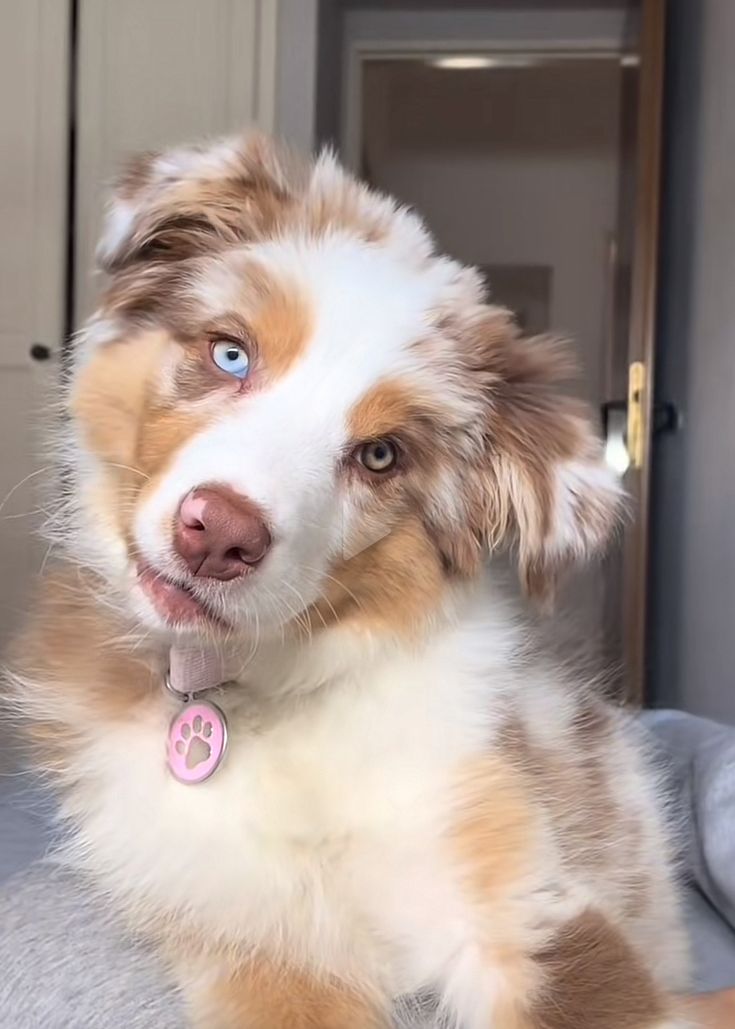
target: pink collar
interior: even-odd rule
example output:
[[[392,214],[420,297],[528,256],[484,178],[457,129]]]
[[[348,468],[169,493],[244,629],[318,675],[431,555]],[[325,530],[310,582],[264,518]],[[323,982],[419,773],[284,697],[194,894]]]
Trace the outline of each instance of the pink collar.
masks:
[[[210,648],[206,649],[199,646],[180,644],[174,644],[170,650],[167,683],[171,691],[185,698],[204,693],[224,683],[227,679],[224,660],[220,652]]]

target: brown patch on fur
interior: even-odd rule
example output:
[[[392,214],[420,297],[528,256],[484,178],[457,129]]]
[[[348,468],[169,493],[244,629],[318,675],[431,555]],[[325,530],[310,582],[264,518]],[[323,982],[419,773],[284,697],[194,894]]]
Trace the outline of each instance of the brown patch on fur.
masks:
[[[482,903],[504,900],[512,888],[531,868],[531,856],[537,836],[537,826],[530,796],[522,778],[510,764],[492,755],[487,755],[471,764],[462,774],[457,785],[458,815],[450,837],[465,873],[470,890]]]
[[[153,163],[158,155],[153,151],[147,151],[135,155],[129,159],[127,165],[121,173],[116,184],[116,194],[123,200],[131,200],[138,195],[141,191],[151,180]]]
[[[522,579],[528,593],[544,599],[552,589],[555,570],[571,558],[594,549],[607,538],[616,520],[617,506],[610,492],[588,487],[584,495],[568,495],[570,524],[561,536],[555,523],[558,469],[566,462],[589,463],[590,470],[601,463],[601,453],[584,404],[558,392],[558,385],[573,371],[567,350],[554,339],[522,339],[507,310],[482,305],[452,323],[452,331],[459,336],[468,371],[479,380],[486,399],[485,449],[474,470],[474,484],[468,488],[476,522],[492,547],[516,538]]]
[[[361,552],[330,569],[330,577],[325,587],[324,597],[306,612],[305,620],[310,630],[319,630],[337,622],[348,623],[366,631],[379,630],[410,637],[426,625],[426,619],[440,604],[444,588],[444,578],[439,555],[418,519],[409,516],[385,536]]]
[[[314,314],[312,305],[302,289],[294,281],[280,280],[252,261],[247,266],[247,298],[244,316],[262,361],[264,375],[270,378],[281,378],[303,353],[314,331]]]
[[[121,336],[129,337],[140,331],[165,328],[178,340],[184,342],[196,340],[196,331],[201,319],[200,307],[192,295],[191,280],[193,261],[179,263],[163,263],[135,264],[120,271],[110,281],[101,299],[100,308],[108,322],[121,326]]]
[[[349,421],[349,432],[353,441],[370,440],[385,436],[395,437],[406,456],[399,476],[406,509],[421,522],[423,529],[439,558],[445,575],[470,578],[477,571],[482,558],[483,548],[480,534],[469,530],[460,511],[446,512],[447,484],[441,482],[444,475],[448,481],[459,461],[458,444],[451,405],[443,406],[437,398],[418,394],[414,384],[396,379],[387,379],[373,387],[353,408]],[[375,487],[385,494],[387,487],[378,480]],[[452,495],[450,503],[456,503],[457,497]]]
[[[142,479],[159,471],[162,465],[204,422],[202,414],[176,410],[159,398],[158,391],[162,368],[173,345],[167,333],[150,331],[134,338],[109,343],[95,352],[76,380],[70,400],[70,410],[83,431],[86,444],[92,452],[112,466],[130,465],[134,482],[140,487]]]
[[[206,423],[206,419],[200,414],[173,409],[156,407],[151,409],[140,431],[135,463],[148,477],[158,476],[171,461],[176,452]]]
[[[544,973],[545,983],[531,1010],[529,1028],[536,1029],[647,1029],[666,1016],[666,1006],[651,977],[636,954],[617,929],[601,913],[588,909],[561,929],[554,939],[533,957]]]
[[[725,1029],[735,1025],[735,989],[729,989],[725,991],[692,997],[682,1003],[682,1015],[687,1016],[703,1029]]]
[[[164,332],[148,332],[135,338],[112,342],[95,352],[79,374],[70,397],[70,410],[83,431],[86,445],[99,457],[110,462],[131,463],[135,455],[138,437],[146,408],[150,401],[152,385],[160,373],[160,368],[171,341]]]
[[[222,271],[204,262],[187,262],[186,275],[178,265],[152,265],[127,271],[117,276],[103,299],[102,309],[109,320],[122,319],[131,328],[127,335],[135,335],[136,328],[149,336],[151,323],[164,327],[181,346],[182,356],[176,375],[176,393],[180,399],[196,400],[233,379],[214,367],[210,353],[211,343],[217,339],[230,338],[242,342],[248,350],[252,361],[251,373],[257,372],[259,377],[276,378],[284,375],[305,350],[314,330],[314,308],[304,289],[293,278],[275,274],[248,255],[239,254],[230,269],[233,288],[228,310],[217,312],[214,321],[206,301],[208,275]]]
[[[106,465],[106,478],[98,484],[95,499],[98,516],[108,518],[126,537],[137,498],[150,489],[176,453],[206,422],[207,416],[204,411],[181,409],[176,406],[176,398],[165,399],[160,396],[160,378],[167,359],[175,345],[166,332],[142,332],[134,338],[106,344],[95,352],[76,380],[70,400],[70,409],[82,430],[86,446]]]
[[[396,206],[392,200],[370,192],[364,185],[345,174],[338,181],[331,175],[326,183],[316,182],[309,191],[299,219],[308,232],[317,237],[336,229],[350,231],[358,238],[373,244],[385,242],[393,228],[396,215]]]
[[[543,803],[551,807],[551,822],[560,816],[555,808],[558,779],[549,777],[548,754],[542,764],[534,755],[535,747],[520,727],[514,725],[510,753],[517,763],[489,755],[468,768],[460,784],[458,818],[450,839],[466,879],[466,885],[476,911],[483,912],[490,928],[484,947],[488,962],[500,972],[494,1020],[511,1029],[647,1029],[666,1014],[664,1003],[643,964],[616,927],[595,911],[588,910],[557,930],[548,943],[538,950],[530,949],[528,929],[537,924],[540,912],[534,899],[536,863],[543,853],[541,846],[546,823],[539,818]],[[531,765],[543,778],[538,783],[527,778]],[[573,865],[576,849],[585,842],[569,839]],[[569,790],[578,790],[580,779],[572,774]]]
[[[208,339],[202,339],[183,348],[182,358],[176,369],[174,379],[174,397],[185,404],[198,401],[215,391],[222,391],[227,385],[234,394],[241,392],[241,384],[232,377],[225,377],[225,373],[218,374],[213,366],[210,351],[210,343]],[[237,338],[243,338],[247,332],[243,328],[240,333],[227,332]],[[212,335],[217,335],[216,330]]]
[[[523,723],[518,719],[511,719],[498,737],[498,744],[516,768],[525,776],[536,800],[550,811],[555,834],[563,859],[570,869],[578,871],[603,868],[609,859],[609,835],[614,824],[620,826],[616,839],[621,846],[624,840],[622,813],[614,798],[603,758],[604,743],[610,727],[610,719],[599,716],[599,727],[593,727],[588,716],[584,716],[575,746],[551,748],[543,746],[532,739]]]
[[[605,701],[590,694],[579,698],[576,709],[572,718],[572,729],[577,735],[582,746],[599,744],[609,738],[614,726],[613,716]]]
[[[352,409],[348,424],[350,437],[355,440],[370,440],[394,433],[424,414],[409,386],[395,380],[385,380],[372,388]]]
[[[151,154],[137,158],[131,169],[123,175],[117,196],[134,210],[129,232],[109,245],[103,240],[101,259],[105,271],[116,272],[136,261],[180,261],[204,252],[213,252],[224,246],[255,240],[270,232],[285,216],[293,200],[287,179],[286,160],[279,161],[276,148],[262,137],[252,136],[217,163],[208,158],[208,148],[186,148],[165,156],[168,168],[162,172],[160,165],[161,155]],[[177,159],[181,162],[177,173]]]
[[[17,701],[25,720],[26,732],[40,767],[63,775],[68,754],[79,745],[79,736],[94,727],[130,718],[131,712],[148,698],[160,697],[160,670],[149,664],[144,651],[132,653],[129,647],[117,646],[116,641],[127,627],[100,603],[101,585],[95,578],[78,569],[62,568],[46,577],[23,633],[14,643],[9,659],[10,668],[28,687],[20,685],[14,690],[11,682],[11,704]]]
[[[527,894],[535,877],[541,834],[534,799],[522,777],[510,763],[494,755],[489,754],[467,766],[457,783],[457,817],[450,836],[450,843],[463,875],[465,887],[474,909],[492,928],[486,941],[479,940],[489,962],[499,973],[494,1013],[496,1023],[510,1029],[531,1029],[525,1017],[526,1000],[536,989],[538,977],[536,968],[525,950],[525,935],[528,912]]]
[[[305,971],[278,965],[266,959],[257,958],[228,977],[217,982],[205,995],[194,999],[195,1024],[203,1029],[240,1029],[241,1025],[253,1029],[388,1029],[390,1021],[377,1003],[372,1002],[356,989],[335,978],[320,979]]]
[[[497,747],[525,777],[537,802],[548,812],[555,842],[566,870],[592,884],[614,881],[618,915],[626,924],[645,918],[653,898],[651,872],[642,852],[644,837],[638,815],[629,812],[616,792],[611,770],[606,761],[611,734],[615,731],[616,717],[603,701],[591,695],[581,698],[570,723],[568,739],[556,747],[535,741],[519,718],[511,718],[498,735]]]

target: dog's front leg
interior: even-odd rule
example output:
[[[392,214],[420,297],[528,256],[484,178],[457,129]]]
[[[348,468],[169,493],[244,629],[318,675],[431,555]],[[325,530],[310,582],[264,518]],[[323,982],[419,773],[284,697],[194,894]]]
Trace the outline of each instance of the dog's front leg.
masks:
[[[640,955],[635,952],[618,929],[604,915],[590,908],[561,926],[541,950],[527,952],[493,943],[483,947],[472,945],[459,955],[443,987],[445,1008],[463,1029],[683,1029],[691,1023],[674,1015],[675,1005],[657,988]]]
[[[193,977],[180,970],[183,991],[189,1007],[191,1023],[194,1029],[388,1029],[390,1021],[378,999],[368,997],[358,989],[335,978],[318,978],[308,972],[256,957],[239,967],[226,971],[221,968],[201,969]]]

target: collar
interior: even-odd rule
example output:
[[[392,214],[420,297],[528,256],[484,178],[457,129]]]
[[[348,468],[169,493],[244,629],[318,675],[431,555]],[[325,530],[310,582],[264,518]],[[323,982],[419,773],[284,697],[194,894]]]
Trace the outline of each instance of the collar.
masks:
[[[224,683],[227,679],[223,655],[218,650],[176,642],[170,649],[167,685],[172,692],[185,698],[190,698],[204,693]]]

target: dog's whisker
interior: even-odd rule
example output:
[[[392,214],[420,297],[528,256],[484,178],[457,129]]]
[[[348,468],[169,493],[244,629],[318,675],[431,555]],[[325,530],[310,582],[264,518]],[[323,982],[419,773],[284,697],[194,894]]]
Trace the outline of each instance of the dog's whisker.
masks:
[[[107,466],[109,467],[118,469],[133,473],[141,477],[146,481],[150,481],[150,475],[142,470],[138,468],[125,464],[113,462],[106,462]]]
[[[54,467],[49,465],[35,470],[27,475],[12,487],[0,503],[0,514],[8,502],[23,486],[38,476],[47,473]]]

